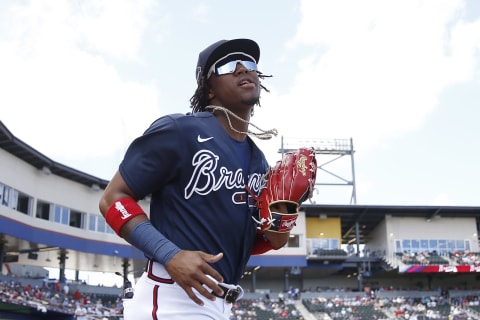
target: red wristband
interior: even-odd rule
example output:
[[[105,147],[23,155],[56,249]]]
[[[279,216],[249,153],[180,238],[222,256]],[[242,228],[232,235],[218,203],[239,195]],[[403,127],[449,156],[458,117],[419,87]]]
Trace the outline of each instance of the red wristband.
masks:
[[[105,215],[105,220],[116,233],[120,236],[120,231],[123,226],[129,221],[135,217],[139,215],[145,214],[144,210],[140,207],[134,199],[126,197],[115,201],[110,207],[107,211]]]

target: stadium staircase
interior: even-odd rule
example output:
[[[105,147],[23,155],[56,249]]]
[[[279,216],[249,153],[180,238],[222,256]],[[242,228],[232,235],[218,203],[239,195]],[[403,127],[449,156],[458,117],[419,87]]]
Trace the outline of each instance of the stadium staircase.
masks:
[[[304,320],[331,320],[331,319],[328,315],[324,314],[324,316],[320,317],[318,315],[316,316],[309,312],[302,302],[301,300],[296,300],[294,304],[296,308],[300,313],[302,316]]]
[[[387,271],[387,272],[395,269],[398,267],[398,263],[395,261],[393,261],[387,257],[383,257],[380,264],[383,269],[383,270]]]
[[[470,306],[467,310],[466,308],[466,314],[472,319],[480,319],[480,306],[476,306],[474,307]]]

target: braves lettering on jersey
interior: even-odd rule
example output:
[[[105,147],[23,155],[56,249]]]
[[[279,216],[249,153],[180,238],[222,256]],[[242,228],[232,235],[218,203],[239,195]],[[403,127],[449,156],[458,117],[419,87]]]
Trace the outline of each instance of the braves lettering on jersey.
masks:
[[[256,226],[252,218],[257,209],[251,196],[246,190],[246,184],[257,196],[265,183],[265,175],[268,165],[264,155],[249,137],[243,143],[233,140],[210,111],[184,115],[180,114],[166,116],[156,120],[145,133],[131,144],[120,166],[120,171],[130,189],[140,198],[145,197],[152,189],[150,220],[155,227],[180,248],[186,250],[200,250],[211,254],[224,253],[224,257],[213,266],[222,274],[226,283],[238,283],[249,257],[256,231]],[[232,252],[238,252],[238,247],[243,249],[242,255],[233,255]]]

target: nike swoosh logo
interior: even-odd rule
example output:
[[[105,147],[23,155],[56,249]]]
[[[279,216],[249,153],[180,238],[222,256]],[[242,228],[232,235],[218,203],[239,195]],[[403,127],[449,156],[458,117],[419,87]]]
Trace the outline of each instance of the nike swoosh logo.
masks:
[[[211,137],[203,138],[199,135],[198,134],[197,140],[200,144],[201,143],[205,142],[214,138],[215,137]]]

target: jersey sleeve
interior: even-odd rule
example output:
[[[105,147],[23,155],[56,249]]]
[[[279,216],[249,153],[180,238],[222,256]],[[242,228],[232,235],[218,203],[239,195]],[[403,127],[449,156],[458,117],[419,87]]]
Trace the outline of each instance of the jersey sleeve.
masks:
[[[137,138],[130,144],[120,165],[119,170],[123,178],[129,187],[136,195],[140,199],[153,192],[157,191],[174,176],[176,171],[181,167],[181,158],[179,155],[179,149],[182,144],[181,139],[175,118],[171,116],[165,116],[155,121],[145,132],[143,135]]]

